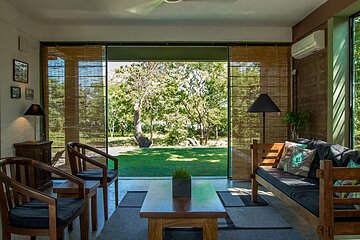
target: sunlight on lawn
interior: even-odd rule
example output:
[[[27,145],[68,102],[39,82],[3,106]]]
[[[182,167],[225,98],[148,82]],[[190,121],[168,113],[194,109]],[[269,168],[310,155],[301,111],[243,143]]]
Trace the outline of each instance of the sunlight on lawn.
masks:
[[[221,160],[206,160],[206,162],[217,163],[221,162],[219,161]]]
[[[179,168],[187,168],[192,176],[226,176],[227,172],[227,148],[211,148],[207,147],[205,148],[158,148],[138,149],[122,153],[118,156],[119,162],[119,176],[126,177],[155,177],[170,176],[174,169]]]
[[[184,158],[186,159],[182,158],[173,158],[169,157],[171,158],[166,159],[166,161],[174,161],[187,162],[198,161],[198,159],[196,158]]]

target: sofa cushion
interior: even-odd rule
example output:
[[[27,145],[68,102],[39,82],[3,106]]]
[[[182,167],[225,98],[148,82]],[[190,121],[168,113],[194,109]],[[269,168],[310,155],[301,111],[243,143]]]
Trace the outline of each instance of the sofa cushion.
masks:
[[[292,174],[300,176],[307,177],[310,169],[310,166],[314,158],[314,157],[316,150],[314,149],[305,149],[294,147],[293,155],[291,157],[289,161],[285,164],[284,171]]]
[[[48,204],[37,200],[33,200],[23,204],[10,209],[10,224],[13,226],[26,228],[47,229],[49,228],[49,219]],[[69,221],[74,215],[77,212],[84,206],[84,199],[63,198],[59,198],[57,201],[57,227],[61,227]]]
[[[350,160],[350,156],[352,156],[356,152],[358,151],[353,150],[338,144],[333,144],[335,145],[331,145],[329,157],[329,158],[327,159],[332,160],[334,168],[335,167],[346,167]]]
[[[256,173],[261,177],[265,179],[268,182],[289,196],[291,196],[294,187],[299,187],[303,189],[303,190],[314,189],[319,190],[319,185],[318,187],[319,182],[317,179],[309,178],[293,175],[289,173],[287,173],[280,169],[276,168],[260,168],[262,167],[258,168]]]
[[[329,159],[331,149],[330,151],[330,149],[332,144],[330,144],[320,140],[316,140],[318,141],[313,141],[310,145],[309,143],[307,149],[316,149],[316,153],[315,154],[314,159],[310,166],[310,170],[308,176],[308,177],[312,178],[316,178],[316,172],[320,167],[320,160],[327,159]]]
[[[310,178],[306,178],[298,176],[283,172],[281,169],[273,168],[258,168],[256,173],[261,177],[306,209],[318,217],[319,215],[319,188],[317,179]],[[354,209],[354,207],[350,206],[336,205],[334,209]],[[340,219],[340,221],[347,221],[344,219]]]

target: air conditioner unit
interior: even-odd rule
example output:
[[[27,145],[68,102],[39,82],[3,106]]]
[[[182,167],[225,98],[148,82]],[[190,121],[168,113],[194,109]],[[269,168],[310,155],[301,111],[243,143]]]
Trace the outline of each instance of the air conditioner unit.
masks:
[[[325,45],[325,34],[324,30],[318,30],[309,35],[292,45],[291,50],[292,56],[296,59],[300,59],[310,55],[320,50],[324,49]]]

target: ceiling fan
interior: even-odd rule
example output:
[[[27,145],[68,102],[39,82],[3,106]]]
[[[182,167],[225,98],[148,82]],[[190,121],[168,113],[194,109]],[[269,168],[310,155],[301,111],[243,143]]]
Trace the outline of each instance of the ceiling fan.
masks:
[[[221,3],[227,2],[227,3],[231,2],[235,2],[237,0],[151,0],[144,3],[131,8],[128,8],[127,10],[128,12],[140,15],[146,15],[148,14],[156,8],[163,4],[169,3],[167,4],[173,4],[183,2],[198,1],[217,2],[223,2]]]

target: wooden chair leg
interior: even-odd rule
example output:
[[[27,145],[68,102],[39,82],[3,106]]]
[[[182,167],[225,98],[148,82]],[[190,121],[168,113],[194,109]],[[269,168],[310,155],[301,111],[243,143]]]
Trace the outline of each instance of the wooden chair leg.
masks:
[[[108,219],[108,190],[107,183],[106,183],[102,186],[103,190],[103,194],[104,210],[104,216],[106,222]]]
[[[119,199],[118,190],[119,192],[118,185],[118,179],[116,179],[115,182],[115,205],[117,209],[119,203]]]
[[[68,230],[71,231],[73,231],[73,223],[70,223],[68,226]]]
[[[92,195],[91,202],[91,210],[92,226],[92,230],[95,231],[98,229],[98,223],[97,218],[98,220],[97,213],[97,197],[96,193],[93,197]]]
[[[57,240],[64,240],[64,230],[62,229],[58,229],[57,232]]]
[[[252,179],[252,194],[251,198],[253,203],[256,203],[257,201],[258,189],[258,185],[257,181],[253,178]]]
[[[2,234],[2,240],[11,240],[11,233],[6,232],[4,228]]]
[[[81,240],[88,240],[89,238],[89,230],[88,228],[89,224],[86,220],[85,210],[80,216],[80,234]]]

